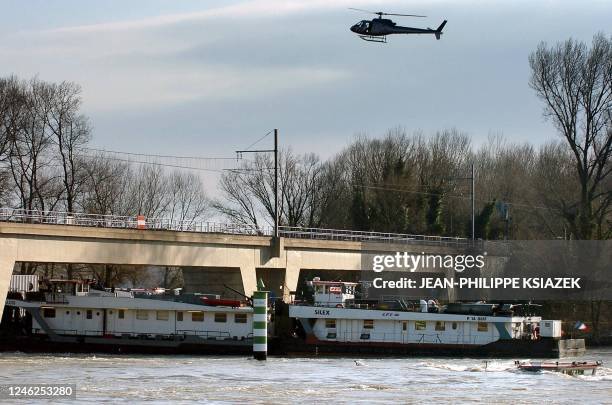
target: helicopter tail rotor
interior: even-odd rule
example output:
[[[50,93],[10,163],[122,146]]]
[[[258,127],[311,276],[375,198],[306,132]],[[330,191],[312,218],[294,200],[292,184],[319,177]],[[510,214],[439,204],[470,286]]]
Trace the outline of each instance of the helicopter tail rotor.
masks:
[[[447,22],[447,20],[444,20],[438,28],[436,29],[435,34],[436,39],[439,40],[442,34],[442,31]]]

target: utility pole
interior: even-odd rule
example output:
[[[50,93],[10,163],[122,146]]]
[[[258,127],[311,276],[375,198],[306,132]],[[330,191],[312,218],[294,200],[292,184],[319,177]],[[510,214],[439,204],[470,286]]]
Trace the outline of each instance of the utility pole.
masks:
[[[278,129],[274,129],[274,148],[270,150],[237,150],[236,152],[239,158],[244,153],[274,153],[274,186],[273,184],[274,192],[274,236],[277,240],[279,236],[279,225],[278,204],[279,200],[278,195]]]
[[[448,179],[453,181],[460,180],[470,180],[470,190],[471,212],[471,240],[475,240],[475,174],[474,163],[471,163],[471,169],[469,177],[464,177],[452,178]]]
[[[471,236],[472,240],[475,240],[475,181],[474,168],[474,164],[472,161],[471,168]]]
[[[277,238],[279,237],[279,227],[278,204],[278,129],[274,129],[274,237]]]

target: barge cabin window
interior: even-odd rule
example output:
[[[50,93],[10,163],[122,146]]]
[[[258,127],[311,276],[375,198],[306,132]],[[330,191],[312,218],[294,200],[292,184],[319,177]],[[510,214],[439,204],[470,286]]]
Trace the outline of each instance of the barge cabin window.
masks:
[[[176,320],[179,321],[183,321],[183,312],[179,311],[176,314]]]
[[[159,320],[167,321],[169,318],[169,312],[166,310],[160,310],[156,311],[156,319]]]
[[[217,323],[223,323],[227,322],[227,314],[225,313],[215,313],[214,321]]]
[[[426,321],[415,321],[415,330],[426,330]]]
[[[488,330],[488,323],[484,322],[478,322],[478,324],[477,328],[478,332],[487,332]]]
[[[374,329],[374,320],[364,320],[363,328],[366,329]]]
[[[55,308],[43,308],[43,316],[46,318],[55,318],[56,316],[56,312]]]
[[[87,310],[86,313],[86,319],[92,319],[92,310]]]
[[[146,310],[140,310],[140,309],[136,311],[136,319],[141,320],[148,320],[148,311]]]
[[[200,311],[196,311],[198,312],[192,312],[191,314],[192,322],[203,322],[204,320],[204,312]]]
[[[453,322],[452,325],[452,329],[455,330],[457,329],[457,322]]]
[[[234,316],[234,322],[237,323],[247,323],[247,314],[237,313]]]
[[[407,331],[408,322],[407,321],[403,321],[405,322],[402,322],[402,331]]]
[[[118,312],[118,318],[120,319],[124,319],[125,317],[125,310],[123,309],[119,309]]]
[[[435,328],[436,331],[445,331],[445,322],[441,321],[436,321]]]
[[[335,329],[336,327],[336,319],[326,319],[325,322],[325,327],[331,329]]]

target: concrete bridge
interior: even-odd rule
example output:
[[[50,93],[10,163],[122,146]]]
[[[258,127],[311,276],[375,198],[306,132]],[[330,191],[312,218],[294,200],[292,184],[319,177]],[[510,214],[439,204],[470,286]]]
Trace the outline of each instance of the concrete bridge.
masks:
[[[226,283],[250,296],[255,289],[258,277],[267,280],[270,289],[284,295],[296,290],[301,272],[348,271],[370,270],[368,257],[374,254],[402,251],[417,253],[456,254],[465,248],[468,242],[464,239],[382,233],[281,227],[279,239],[272,238],[269,230],[210,223],[188,223],[155,219],[144,220],[140,218],[61,213],[45,213],[0,209],[0,312],[3,307],[13,269],[17,262],[170,266],[182,267],[187,291],[213,292]]]

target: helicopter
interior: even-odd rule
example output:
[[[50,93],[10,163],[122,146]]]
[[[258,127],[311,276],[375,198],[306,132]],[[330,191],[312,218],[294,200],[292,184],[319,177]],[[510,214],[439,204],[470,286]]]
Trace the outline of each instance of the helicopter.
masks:
[[[376,12],[354,8],[349,9],[368,13],[378,15],[378,17],[371,20],[363,20],[352,26],[350,30],[358,35],[362,39],[366,41],[383,43],[387,42],[386,36],[393,34],[434,34],[438,41],[442,35],[442,31],[448,20],[444,20],[437,29],[427,28],[426,29],[409,27],[397,26],[396,23],[389,19],[383,18],[383,15],[390,16],[394,16],[417,17],[421,18],[427,16],[407,14],[401,14],[381,12]]]

